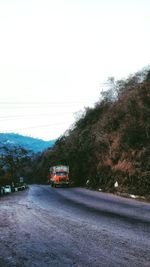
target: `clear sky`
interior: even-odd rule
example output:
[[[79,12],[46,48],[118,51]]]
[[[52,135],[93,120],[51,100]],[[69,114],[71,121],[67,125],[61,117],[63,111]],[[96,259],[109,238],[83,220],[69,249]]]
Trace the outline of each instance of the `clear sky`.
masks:
[[[15,132],[41,138],[47,140],[55,139],[64,133],[75,120],[76,114],[87,106],[91,106],[99,100],[102,87],[108,77],[113,76],[117,79],[123,78],[138,71],[150,64],[150,36],[149,32],[150,20],[150,0],[0,0],[0,132]]]

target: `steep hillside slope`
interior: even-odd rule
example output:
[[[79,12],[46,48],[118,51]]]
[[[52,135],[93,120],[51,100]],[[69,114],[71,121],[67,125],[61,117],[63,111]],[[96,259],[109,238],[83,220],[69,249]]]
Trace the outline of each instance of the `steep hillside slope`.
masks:
[[[138,194],[150,194],[150,71],[145,71],[137,74],[125,80],[116,82],[112,81],[112,85],[108,91],[103,93],[101,100],[95,104],[95,108],[87,108],[84,114],[75,124],[73,128],[69,130],[67,134],[58,140],[52,150],[45,152],[40,160],[40,165],[37,164],[38,171],[42,173],[44,179],[47,175],[49,165],[62,163],[69,164],[71,177],[77,185],[86,185],[88,179],[88,186],[95,188],[100,188],[106,191],[112,191],[116,190],[133,193]],[[117,189],[113,185],[117,181],[119,185]]]

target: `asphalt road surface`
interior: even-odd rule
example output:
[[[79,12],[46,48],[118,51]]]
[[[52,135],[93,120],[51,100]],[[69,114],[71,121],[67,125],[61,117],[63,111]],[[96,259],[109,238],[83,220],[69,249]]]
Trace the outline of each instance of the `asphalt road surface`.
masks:
[[[71,267],[83,266],[90,267],[119,267],[117,266],[126,267],[150,267],[150,204],[127,199],[112,195],[80,188],[53,188],[43,185],[32,185],[28,190],[20,192],[16,192],[0,198],[0,267],[52,267],[50,266]]]

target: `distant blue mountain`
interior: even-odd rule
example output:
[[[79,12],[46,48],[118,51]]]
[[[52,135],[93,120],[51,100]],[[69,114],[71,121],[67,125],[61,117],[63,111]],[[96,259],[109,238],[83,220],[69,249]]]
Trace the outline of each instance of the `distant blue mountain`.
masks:
[[[29,150],[33,152],[33,153],[37,153],[42,152],[47,149],[53,147],[53,144],[54,146],[56,140],[45,141],[41,139],[31,138],[33,137],[23,136],[18,134],[10,133],[0,133],[0,147],[5,146],[11,147],[15,146],[19,146],[27,150]]]

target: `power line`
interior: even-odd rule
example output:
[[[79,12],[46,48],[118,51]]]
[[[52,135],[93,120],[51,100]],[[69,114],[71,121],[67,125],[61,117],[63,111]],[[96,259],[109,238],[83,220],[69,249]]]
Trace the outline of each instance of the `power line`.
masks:
[[[30,108],[28,107],[33,108],[46,107],[55,106],[71,106],[69,105],[73,106],[82,105],[80,104],[84,105],[89,103],[81,102],[21,102],[23,103],[19,102],[0,102],[0,108],[2,109],[6,109],[6,108],[10,109],[10,108],[14,109],[23,108]]]
[[[19,128],[7,130],[3,130],[2,132],[11,132],[25,130],[31,129],[38,128],[48,127],[57,125],[61,125],[65,124],[63,125],[68,124],[72,124],[69,122],[64,122],[60,123],[56,123],[52,124],[40,125],[28,127],[23,128]]]
[[[23,104],[36,104],[34,105],[41,104],[47,104],[45,105],[50,104],[65,104],[80,103],[85,103],[85,101],[62,101],[64,102],[56,101],[41,102],[35,102],[25,101],[27,102],[23,101],[24,102],[16,101],[17,102],[11,101],[0,101],[0,104],[20,104],[18,105]]]
[[[14,115],[0,116],[0,120],[17,120],[25,118],[36,117],[40,117],[47,116],[45,117],[50,116],[59,116],[68,114],[72,114],[75,112],[62,112],[60,113],[47,113],[43,114],[45,113],[41,114],[43,113],[39,114],[34,114],[18,115]]]

